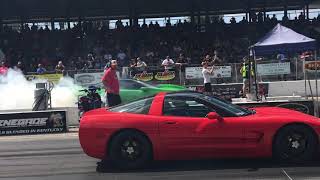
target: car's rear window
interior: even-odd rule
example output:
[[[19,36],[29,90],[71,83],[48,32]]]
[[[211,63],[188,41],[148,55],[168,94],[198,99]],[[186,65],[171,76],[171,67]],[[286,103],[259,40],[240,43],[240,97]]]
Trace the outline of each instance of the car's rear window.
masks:
[[[126,104],[122,105],[112,108],[109,109],[109,111],[114,112],[130,113],[137,114],[148,114],[154,97],[149,97],[151,98],[147,98],[139,100]]]

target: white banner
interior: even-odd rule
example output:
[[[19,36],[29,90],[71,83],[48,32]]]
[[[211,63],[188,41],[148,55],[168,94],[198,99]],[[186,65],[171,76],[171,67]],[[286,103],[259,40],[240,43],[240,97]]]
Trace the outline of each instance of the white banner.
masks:
[[[92,86],[90,85],[99,86],[101,84],[101,80],[104,74],[105,73],[102,72],[98,73],[87,73],[75,74],[74,79],[75,79],[75,83],[82,86]]]
[[[212,78],[224,77],[223,78],[231,77],[231,66],[217,66],[213,67],[215,68],[213,72],[215,73],[212,76]],[[201,67],[186,67],[186,79],[199,79],[203,78],[202,72],[203,68]]]
[[[262,64],[258,64],[257,67],[257,75],[279,75],[290,74],[291,72],[290,66],[290,62],[286,62],[284,63],[276,63]]]

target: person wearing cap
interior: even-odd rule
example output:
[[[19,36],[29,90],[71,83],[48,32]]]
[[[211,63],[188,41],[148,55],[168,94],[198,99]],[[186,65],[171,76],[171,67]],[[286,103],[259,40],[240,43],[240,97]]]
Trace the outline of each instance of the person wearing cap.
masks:
[[[117,62],[116,60],[112,60],[110,64],[110,66],[105,72],[102,78],[102,82],[106,90],[107,98],[107,100],[106,98],[109,107],[115,106],[121,104],[121,99],[119,93],[120,89],[119,82],[116,72],[117,66]]]

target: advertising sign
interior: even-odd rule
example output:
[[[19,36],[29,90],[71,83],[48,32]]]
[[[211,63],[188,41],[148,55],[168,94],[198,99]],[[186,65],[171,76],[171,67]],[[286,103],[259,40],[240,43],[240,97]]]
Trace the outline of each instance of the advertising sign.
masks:
[[[30,80],[40,79],[49,80],[47,81],[52,82],[56,84],[57,84],[63,76],[63,74],[42,74],[40,75],[27,75],[26,76],[25,75],[26,79],[32,81]]]
[[[38,112],[28,112],[14,113],[10,113],[0,114],[0,136],[12,135],[29,134],[33,134],[54,133],[58,133],[67,132],[66,115],[66,111],[42,111]]]
[[[105,73],[101,72],[99,73],[87,73],[75,74],[74,79],[75,79],[75,83],[82,86],[86,86],[97,85],[101,83],[101,80],[104,74]]]
[[[161,71],[157,70],[153,71],[149,70],[151,71],[142,71],[144,72],[136,71],[131,71],[131,75],[133,76],[133,80],[134,79],[147,82],[148,81],[156,80],[161,81],[165,81],[172,80],[176,78],[176,74],[175,71]]]
[[[216,66],[213,68],[215,68],[213,72],[212,78],[227,78],[231,77],[231,66]],[[186,67],[186,79],[202,79],[203,77],[202,72],[203,68],[201,67]]]
[[[286,62],[284,63],[275,63],[261,64],[257,64],[257,74],[260,75],[280,75],[289,74],[291,73],[290,66],[290,62]]]
[[[143,73],[138,73],[134,75],[133,79],[135,79],[141,81],[147,82],[153,80],[153,75],[154,77],[153,73],[141,72]]]
[[[306,71],[311,72],[315,72],[316,70],[320,71],[320,61],[306,61],[304,65],[305,72]]]

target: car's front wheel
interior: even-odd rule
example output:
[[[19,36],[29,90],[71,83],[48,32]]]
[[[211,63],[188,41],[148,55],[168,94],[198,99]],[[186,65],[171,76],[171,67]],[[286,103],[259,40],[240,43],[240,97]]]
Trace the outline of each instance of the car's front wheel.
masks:
[[[306,126],[302,125],[290,125],[281,129],[277,134],[274,141],[273,146],[273,150],[274,156],[277,160],[289,162],[303,162],[311,160],[314,156],[317,150],[318,141],[312,129]]]
[[[141,133],[134,131],[125,131],[116,135],[112,140],[110,144],[109,155],[110,160],[112,164],[113,165],[117,168],[124,169],[134,169],[141,168],[145,166],[149,163],[152,158],[152,148],[151,144],[146,136],[145,136]]]

